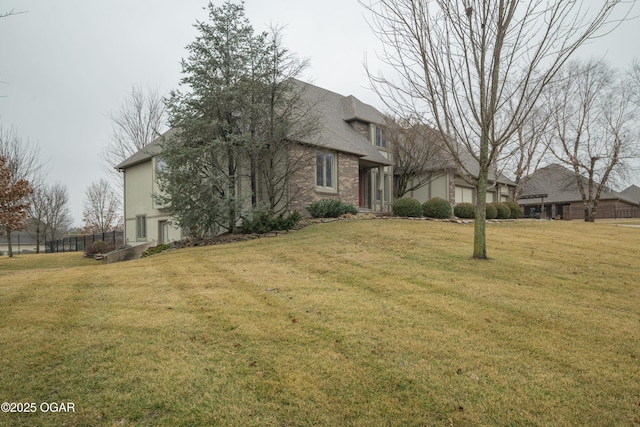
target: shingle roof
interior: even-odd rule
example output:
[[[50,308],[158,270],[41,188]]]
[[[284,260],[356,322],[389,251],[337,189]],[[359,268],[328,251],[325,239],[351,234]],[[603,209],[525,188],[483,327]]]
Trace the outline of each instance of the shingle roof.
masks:
[[[299,142],[357,155],[364,160],[381,165],[392,165],[392,163],[379,152],[370,140],[356,130],[348,121],[357,120],[382,125],[384,121],[384,116],[372,106],[364,103],[352,96],[344,96],[301,81],[294,81],[303,87],[302,95],[308,104],[312,106],[319,119],[319,131],[303,139]],[[173,134],[174,130],[169,131],[120,164],[115,168],[123,169],[147,160],[160,152],[162,140]]]
[[[148,160],[153,157],[157,155],[161,152],[161,144],[165,138],[169,138],[175,133],[175,129],[170,129],[161,136],[160,136],[120,164],[115,167],[118,170],[122,170]]]
[[[524,179],[525,183],[521,198],[532,195],[543,194],[547,194],[545,201],[551,203],[564,203],[568,202],[583,201],[576,182],[574,172],[558,164],[552,164],[539,169]],[[604,187],[599,200],[608,200],[612,199],[621,200],[637,203],[622,194]],[[587,185],[586,178],[582,178]]]
[[[440,155],[434,159],[432,163],[426,165],[425,171],[439,170],[446,169],[452,171],[456,171],[461,177],[465,168],[471,176],[478,176],[479,172],[479,163],[461,143],[456,145],[457,150],[456,154],[464,168],[459,167],[456,163],[450,149],[446,146],[440,137],[439,132],[427,125],[419,125],[419,133],[424,138],[425,143],[434,144],[439,144]],[[515,183],[504,175],[494,170],[490,170],[488,176],[489,182],[496,182],[509,185],[515,185]]]
[[[631,185],[631,186],[622,191],[621,194],[628,199],[640,203],[640,187],[639,187],[635,185]]]

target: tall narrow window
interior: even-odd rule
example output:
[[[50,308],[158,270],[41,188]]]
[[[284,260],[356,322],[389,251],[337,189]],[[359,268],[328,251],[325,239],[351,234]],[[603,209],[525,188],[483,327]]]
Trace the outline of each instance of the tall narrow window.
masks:
[[[318,189],[334,191],[336,190],[336,171],[337,167],[336,162],[336,157],[335,153],[318,153],[316,157],[316,185]]]

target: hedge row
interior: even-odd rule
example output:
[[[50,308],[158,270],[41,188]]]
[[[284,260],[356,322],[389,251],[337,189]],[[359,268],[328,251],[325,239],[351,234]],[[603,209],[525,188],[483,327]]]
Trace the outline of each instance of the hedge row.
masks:
[[[421,205],[419,201],[413,198],[399,198],[392,204],[392,211],[395,216],[408,217],[425,217],[443,219],[451,217],[452,210],[449,202],[441,198],[433,198]],[[486,219],[517,219],[521,217],[521,210],[519,206],[516,202],[497,202],[486,204]],[[475,205],[470,203],[459,203],[453,208],[453,213],[456,217],[464,219],[471,219],[475,218]]]

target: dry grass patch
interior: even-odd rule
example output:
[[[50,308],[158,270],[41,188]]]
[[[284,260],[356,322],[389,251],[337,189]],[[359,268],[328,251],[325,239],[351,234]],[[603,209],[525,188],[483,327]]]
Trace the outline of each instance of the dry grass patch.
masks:
[[[381,220],[327,223],[275,238],[218,246],[171,251],[146,259],[119,264],[25,270],[26,264],[0,267],[0,353],[5,363],[0,375],[2,401],[74,401],[75,414],[0,414],[0,425],[306,425],[640,425],[639,347],[640,313],[637,273],[640,250],[640,229],[576,222],[525,222],[493,224],[488,227],[490,262],[470,260],[472,226],[424,221]],[[59,260],[72,265],[74,253]]]

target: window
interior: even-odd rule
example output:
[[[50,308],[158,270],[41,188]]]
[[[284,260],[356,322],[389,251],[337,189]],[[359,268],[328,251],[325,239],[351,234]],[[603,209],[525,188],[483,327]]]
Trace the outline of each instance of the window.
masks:
[[[375,130],[375,145],[378,147],[386,148],[387,146],[386,134],[384,130],[380,128],[376,127]]]
[[[336,191],[336,172],[337,166],[335,153],[318,153],[316,157],[316,188],[323,190]]]
[[[390,173],[386,172],[390,168],[385,168],[385,171],[383,175],[383,181],[382,194],[384,202],[389,202],[391,193],[391,178]],[[374,199],[377,202],[379,202],[381,197],[381,193],[378,189],[379,172],[376,170],[373,171]]]
[[[142,215],[136,217],[136,238],[139,239],[146,239],[147,235],[146,226],[146,216]]]

